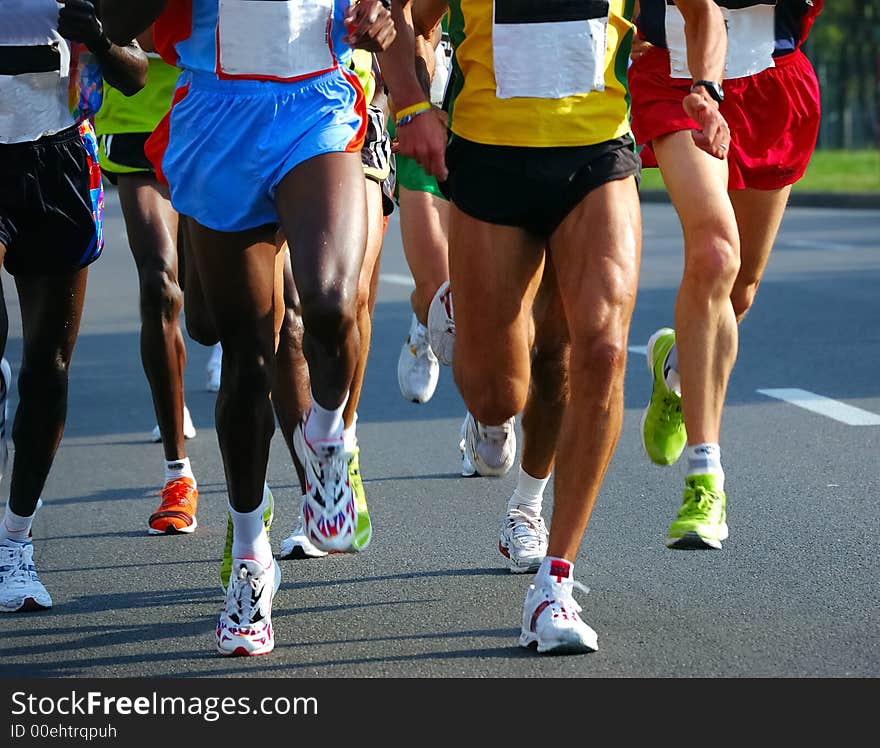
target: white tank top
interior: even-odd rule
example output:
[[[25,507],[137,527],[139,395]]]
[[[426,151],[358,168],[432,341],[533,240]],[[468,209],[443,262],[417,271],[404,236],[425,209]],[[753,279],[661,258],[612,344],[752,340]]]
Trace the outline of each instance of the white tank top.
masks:
[[[70,49],[68,43],[57,32],[59,4],[52,0],[1,0],[2,20],[0,27],[0,143],[12,143],[32,141],[70,127],[75,122],[68,108],[68,95],[70,68]]]

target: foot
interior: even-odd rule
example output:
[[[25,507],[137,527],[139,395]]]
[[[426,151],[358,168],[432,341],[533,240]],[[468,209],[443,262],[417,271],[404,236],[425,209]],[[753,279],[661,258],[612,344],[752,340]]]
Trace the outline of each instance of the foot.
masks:
[[[220,387],[220,383],[222,363],[222,347],[219,342],[212,347],[211,354],[206,366],[206,389],[210,392],[218,392]]]
[[[437,290],[429,307],[427,324],[430,347],[441,364],[452,365],[455,337],[455,326],[452,293],[447,280]]]
[[[190,478],[182,477],[168,482],[161,493],[161,502],[159,508],[149,518],[149,534],[167,534],[192,533],[197,527],[196,515],[198,499],[198,492],[195,485],[195,481]]]
[[[191,415],[187,407],[185,405],[183,414],[184,418],[184,423],[183,430],[185,439],[192,439],[196,437],[197,433],[192,420]],[[162,443],[162,436],[158,424],[157,424],[151,433],[151,440],[155,443]]]
[[[233,527],[231,515],[227,509],[227,526],[224,550],[221,562],[220,575],[221,587],[224,591],[227,588],[233,561],[232,555],[233,539]],[[267,504],[263,514],[263,523],[266,529],[268,535],[274,516],[274,497],[267,483],[264,482],[263,495],[263,502]]]
[[[226,590],[225,607],[219,619],[215,633],[217,649],[223,656],[253,656],[267,654],[274,648],[274,638],[271,617],[272,600],[280,585],[281,577],[280,567],[273,559],[269,567],[264,567],[252,559],[233,559],[233,571]]]
[[[675,332],[669,328],[662,328],[652,335],[647,344],[647,364],[653,379],[653,387],[651,397],[642,417],[641,426],[644,448],[650,459],[658,465],[672,465],[680,458],[687,441],[687,437],[681,409],[681,396],[667,387],[665,365],[668,352],[675,342]]]
[[[499,426],[487,426],[479,422],[468,412],[461,426],[459,447],[461,458],[461,474],[467,478],[475,475],[497,477],[505,475],[515,462],[516,448],[515,418],[511,418]]]
[[[281,542],[280,550],[276,557],[281,560],[319,558],[327,556],[327,552],[319,549],[310,541],[305,531],[305,524],[301,506],[295,523],[290,535]]]
[[[582,608],[573,598],[572,593],[574,586],[587,593],[589,589],[572,579],[571,563],[555,559],[546,567],[541,569],[526,592],[523,610],[522,627],[519,642],[522,647],[536,646],[538,653],[563,654],[574,654],[598,651],[597,633],[578,616]]]
[[[671,525],[667,534],[666,546],[673,549],[686,550],[722,549],[721,542],[728,538],[729,530],[726,520],[726,494],[719,488],[715,476],[706,474],[687,476],[683,497],[683,502],[676,519]]]
[[[306,491],[303,506],[304,524],[307,536],[319,550],[343,552],[348,550],[354,539],[357,521],[354,491],[349,475],[349,462],[352,454],[345,452],[343,438],[312,443],[306,439],[304,431],[305,419],[297,427],[294,433],[294,447],[305,472]]]
[[[398,381],[401,393],[404,398],[415,403],[424,403],[429,401],[435,392],[439,377],[439,363],[429,344],[427,328],[419,322],[413,313],[408,337],[401,349],[398,362]]]
[[[547,552],[548,540],[548,532],[542,517],[534,517],[519,510],[515,509],[508,512],[501,529],[498,549],[509,560],[511,572],[516,573],[537,572]]]
[[[21,543],[11,540],[1,540],[0,545],[0,612],[32,612],[52,608],[51,597],[39,579],[33,560],[33,545],[29,542]]]

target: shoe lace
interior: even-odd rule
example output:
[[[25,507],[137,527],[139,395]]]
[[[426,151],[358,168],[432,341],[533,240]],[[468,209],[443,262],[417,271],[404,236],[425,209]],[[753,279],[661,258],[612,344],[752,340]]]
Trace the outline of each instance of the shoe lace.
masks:
[[[580,591],[584,594],[590,594],[590,588],[575,580],[572,579],[559,585],[554,585],[553,595],[557,603],[567,610],[571,608],[574,613],[579,613],[583,610],[573,595],[574,588]]]
[[[347,480],[349,475],[348,465],[354,454],[336,446],[320,448],[317,454],[317,459],[313,467],[318,486],[318,499],[325,508],[334,507],[340,496],[339,486]]]
[[[720,497],[715,493],[704,487],[699,485],[695,485],[686,489],[685,501],[682,509],[690,516],[702,519],[709,519],[716,504]]]
[[[504,444],[507,440],[511,432],[513,424],[511,419],[497,426],[487,425],[477,422],[478,433],[481,440],[493,442],[497,444]]]
[[[0,546],[0,579],[8,586],[15,588],[23,588],[31,582],[39,580],[33,563],[33,548],[28,544],[16,544],[20,547]]]
[[[537,549],[541,544],[541,538],[545,531],[545,526],[542,516],[534,517],[518,510],[511,510],[508,514],[508,525],[512,539],[521,547],[528,550]]]
[[[264,580],[249,573],[248,569],[243,564],[232,578],[232,594],[226,597],[226,615],[239,626],[245,626],[251,624],[254,620],[254,610],[258,607],[259,593],[264,584]]]
[[[676,393],[669,391],[662,395],[659,412],[659,417],[662,422],[680,422],[682,417],[681,404],[681,398]]]
[[[182,480],[176,480],[167,484],[165,488],[160,492],[162,498],[160,510],[172,506],[188,506],[190,503],[189,497],[191,488],[187,483]]]

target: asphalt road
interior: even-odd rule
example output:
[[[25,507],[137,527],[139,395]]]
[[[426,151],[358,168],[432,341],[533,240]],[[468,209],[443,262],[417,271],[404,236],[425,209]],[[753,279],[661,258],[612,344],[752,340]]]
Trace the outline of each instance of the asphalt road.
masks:
[[[742,326],[739,359],[731,380],[722,439],[732,533],[722,552],[672,552],[662,542],[679,503],[684,466],[662,469],[647,463],[637,431],[650,386],[641,347],[656,328],[669,323],[682,261],[678,223],[670,205],[645,204],[642,278],[631,333],[623,432],[577,561],[576,576],[593,590],[581,599],[584,617],[599,633],[600,650],[594,655],[546,658],[516,647],[522,598],[530,577],[508,574],[496,549],[497,532],[514,479],[459,478],[457,437],[464,407],[446,368],[432,402],[418,407],[401,399],[395,365],[409,322],[407,274],[394,217],[385,244],[371,356],[359,416],[361,462],[376,534],[364,553],[283,564],[283,583],[274,605],[276,651],[258,659],[223,659],[213,652],[213,631],[222,601],[217,569],[225,530],[226,495],[213,422],[214,395],[203,389],[208,350],[189,340],[186,398],[199,432],[187,445],[200,486],[199,530],[192,536],[151,537],[145,531],[162,479],[162,449],[147,440],[155,421],[139,357],[137,283],[114,193],[107,195],[107,249],[91,271],[84,321],[73,363],[68,424],[35,526],[37,565],[55,604],[50,613],[5,615],[0,620],[0,675],[45,677],[262,676],[305,677],[880,677],[877,497],[880,487],[880,211],[790,208],[755,307]],[[294,470],[277,431],[267,476],[279,503],[272,543],[276,547],[293,522]],[[12,325],[6,355],[17,374],[21,350],[18,303],[9,276],[3,276]]]

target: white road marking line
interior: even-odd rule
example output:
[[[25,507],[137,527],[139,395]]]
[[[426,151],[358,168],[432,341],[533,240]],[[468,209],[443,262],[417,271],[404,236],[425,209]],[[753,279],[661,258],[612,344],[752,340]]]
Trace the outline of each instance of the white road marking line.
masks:
[[[863,426],[880,425],[880,415],[875,414],[805,390],[793,388],[781,388],[779,389],[760,389],[756,391],[761,394],[784,401],[807,410],[833,419],[848,425],[857,426]]]
[[[380,275],[379,280],[385,282],[396,285],[400,285],[410,287],[414,287],[414,282],[411,276],[401,274],[385,273]]]
[[[794,239],[785,239],[780,241],[780,245],[798,248],[837,251],[842,251],[858,249],[860,245],[841,243],[837,243],[812,240]]]
[[[636,354],[647,355],[647,346],[628,346],[628,351]]]

